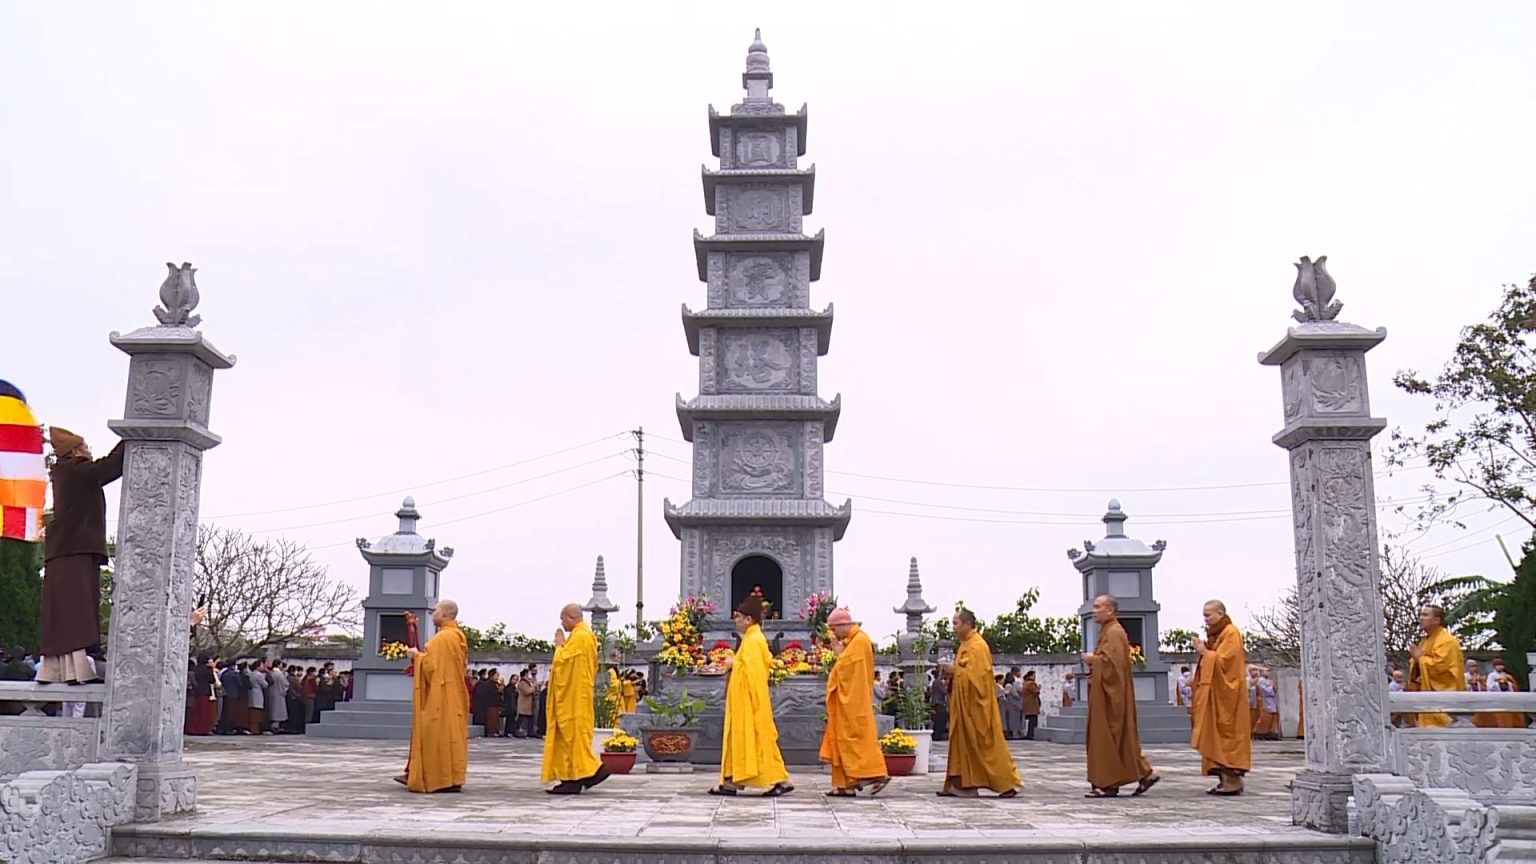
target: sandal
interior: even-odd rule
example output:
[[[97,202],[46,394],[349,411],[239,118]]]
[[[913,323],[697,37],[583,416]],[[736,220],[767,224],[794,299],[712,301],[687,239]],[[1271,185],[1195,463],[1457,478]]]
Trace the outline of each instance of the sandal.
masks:
[[[891,777],[885,777],[870,781],[864,786],[859,787],[862,792],[867,785],[869,797],[872,797],[879,794],[890,783]]]
[[[793,791],[795,786],[787,783],[781,782],[776,784],[768,790],[763,793],[762,797],[779,797]]]
[[[738,790],[733,787],[726,786],[722,784],[708,790],[708,794],[718,796],[726,796],[733,797],[738,794]]]
[[[1003,799],[1010,799],[1018,796],[1018,788],[1011,788],[997,795],[998,798]]]
[[[1244,793],[1242,788],[1226,790],[1218,789],[1209,790],[1208,794],[1219,796],[1228,797],[1238,796]]]
[[[1101,789],[1096,787],[1083,797],[1091,799],[1118,797],[1118,789]]]
[[[1136,789],[1132,792],[1132,796],[1140,796],[1149,790],[1159,782],[1161,778],[1155,772],[1143,778],[1139,781]]]
[[[857,797],[857,793],[853,790],[847,789],[834,789],[824,793],[825,797],[833,798],[840,797]]]

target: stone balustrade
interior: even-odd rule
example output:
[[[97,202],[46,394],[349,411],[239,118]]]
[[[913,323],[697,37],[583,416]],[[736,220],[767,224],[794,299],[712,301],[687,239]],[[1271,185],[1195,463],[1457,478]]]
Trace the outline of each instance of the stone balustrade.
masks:
[[[28,771],[67,770],[97,761],[101,708],[108,694],[105,684],[74,685],[40,684],[30,681],[0,681],[0,704],[21,705],[21,714],[0,714],[0,778],[9,778]],[[47,703],[86,703],[86,717],[48,716],[42,709]]]
[[[1388,695],[1389,710],[1395,714],[1426,713],[1444,713],[1451,717],[1451,727],[1473,727],[1472,716],[1479,714],[1499,714],[1522,713],[1528,715],[1536,714],[1536,693],[1519,692],[1515,693],[1456,691],[1433,692],[1393,692]],[[1536,728],[1536,724],[1527,724],[1532,728]]]

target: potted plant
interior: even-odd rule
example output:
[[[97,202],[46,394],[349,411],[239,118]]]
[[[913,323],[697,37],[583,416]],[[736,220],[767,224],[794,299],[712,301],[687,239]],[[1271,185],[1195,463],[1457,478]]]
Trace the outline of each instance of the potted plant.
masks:
[[[904,686],[896,703],[897,728],[915,742],[913,774],[924,775],[928,773],[933,731],[928,728],[930,708],[924,686]],[[906,668],[903,675],[912,679],[916,685],[925,677],[923,668]]]
[[[612,774],[629,774],[636,762],[638,741],[621,730],[618,730],[602,741],[601,762]]]
[[[885,761],[886,771],[889,776],[906,776],[911,773],[916,759],[916,741],[901,729],[894,729],[881,738],[879,742]]]
[[[658,725],[644,725],[640,727],[641,738],[647,755],[655,762],[686,762],[690,760],[700,730],[694,724],[697,716],[705,706],[704,700],[688,696],[686,688],[679,688],[674,696],[665,692],[645,698],[644,704]]]

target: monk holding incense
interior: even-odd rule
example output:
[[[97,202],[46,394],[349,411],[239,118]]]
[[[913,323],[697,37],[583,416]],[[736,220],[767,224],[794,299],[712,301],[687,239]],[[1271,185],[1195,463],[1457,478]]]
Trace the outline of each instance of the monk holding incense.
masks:
[[[1020,780],[1005,741],[993,673],[993,663],[989,645],[977,630],[974,613],[961,607],[950,622],[958,642],[954,663],[943,668],[951,677],[949,700],[949,745],[945,780],[938,796],[976,798],[983,786],[1004,798],[1017,797]]]
[[[829,797],[852,797],[867,787],[871,796],[878,794],[889,782],[879,742],[872,697],[874,665],[874,652],[871,640],[853,620],[847,609],[839,608],[828,613],[827,626],[833,637],[832,648],[837,658],[827,675],[826,698],[827,719],[819,753],[820,760],[829,763],[833,789],[825,794]]]
[[[407,648],[407,654],[414,667],[412,721],[407,775],[394,778],[415,793],[460,792],[466,777],[469,712],[469,696],[462,683],[467,672],[467,639],[457,625],[458,605],[452,599],[441,598],[431,613],[435,632],[423,649]]]
[[[1198,657],[1191,697],[1192,746],[1201,753],[1201,774],[1218,776],[1218,785],[1206,792],[1211,795],[1235,796],[1243,793],[1242,776],[1251,769],[1251,747],[1245,677],[1246,658],[1242,634],[1231,621],[1222,601],[1212,600],[1204,604],[1203,614],[1206,626],[1206,638],[1194,641]]]
[[[1087,798],[1117,797],[1121,786],[1136,782],[1135,796],[1143,794],[1161,779],[1142,754],[1139,742],[1129,640],[1117,618],[1118,602],[1110,595],[1099,595],[1092,603],[1092,613],[1099,630],[1095,651],[1081,655],[1088,668],[1089,684],[1087,703],[1087,775],[1092,788]]]
[[[778,735],[772,712],[769,675],[773,659],[760,626],[765,612],[762,597],[755,594],[744,599],[732,616],[734,625],[741,638],[737,652],[724,660],[727,676],[725,694],[720,783],[708,791],[712,795],[735,796],[744,787],[767,788],[762,797],[779,797],[793,790],[778,744]]]
[[[1440,606],[1428,605],[1419,610],[1419,623],[1426,637],[1410,649],[1408,691],[1463,691],[1467,688],[1463,670],[1465,660],[1461,647],[1456,639],[1444,626],[1445,612]],[[1444,713],[1421,713],[1416,716],[1416,726],[1450,726],[1450,716]]]
[[[606,780],[611,774],[592,751],[592,736],[595,725],[593,697],[598,660],[596,638],[582,616],[582,607],[570,602],[560,612],[561,625],[555,633],[555,650],[547,683],[546,724],[540,782],[560,781],[546,792],[559,795],[575,795]]]

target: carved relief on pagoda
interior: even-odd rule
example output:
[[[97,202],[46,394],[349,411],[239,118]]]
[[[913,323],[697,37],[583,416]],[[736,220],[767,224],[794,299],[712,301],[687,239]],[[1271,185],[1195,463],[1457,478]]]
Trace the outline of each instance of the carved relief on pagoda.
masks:
[[[723,495],[797,495],[800,488],[796,446],[801,424],[775,424],[771,425],[720,427],[718,464],[719,489]]]
[[[1312,409],[1316,414],[1362,414],[1366,412],[1364,362],[1363,356],[1340,353],[1315,356],[1307,359],[1306,377],[1310,382]]]
[[[716,191],[717,232],[721,234],[750,233],[798,233],[801,229],[801,187],[797,184],[751,185],[721,184]]]
[[[808,304],[808,291],[804,289],[809,277],[809,253],[712,253],[709,265],[710,307],[805,308]]]
[[[800,376],[800,334],[796,329],[731,329],[722,330],[718,336],[718,385],[720,392],[795,392]]]
[[[784,159],[786,150],[784,143],[786,130],[764,130],[758,129],[736,130],[722,130],[726,137],[720,152],[733,160],[722,159],[722,167],[740,169],[769,169],[794,167]]]
[[[707,327],[699,332],[699,392],[704,395],[713,395],[718,393],[718,381],[717,340],[718,332],[717,328]]]
[[[798,392],[805,395],[817,395],[817,377],[818,335],[815,328],[799,328],[799,356],[798,360],[800,368]]]

